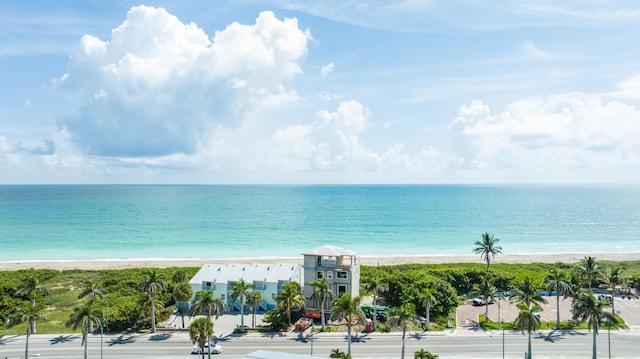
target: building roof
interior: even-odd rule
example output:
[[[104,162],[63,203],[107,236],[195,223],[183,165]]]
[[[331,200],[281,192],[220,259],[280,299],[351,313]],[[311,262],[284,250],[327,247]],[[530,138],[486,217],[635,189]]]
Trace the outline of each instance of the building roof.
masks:
[[[324,246],[317,247],[301,254],[305,255],[328,256],[338,257],[343,256],[356,256],[357,252],[343,248],[335,246],[329,245],[322,245]]]
[[[322,356],[313,356],[302,354],[296,354],[281,352],[266,350],[259,350],[252,352],[242,356],[242,359],[328,359],[328,357]]]
[[[217,283],[227,283],[243,279],[247,282],[276,282],[280,280],[291,281],[294,273],[301,270],[300,266],[296,264],[288,264],[278,263],[274,264],[256,263],[251,264],[209,264],[203,265],[199,271],[195,274],[189,282],[191,284],[200,284],[206,281],[213,281]]]

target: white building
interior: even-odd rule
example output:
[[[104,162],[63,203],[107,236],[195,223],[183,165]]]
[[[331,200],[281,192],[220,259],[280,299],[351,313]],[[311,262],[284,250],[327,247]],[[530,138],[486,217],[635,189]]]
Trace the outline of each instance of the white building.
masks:
[[[315,279],[320,280],[325,277],[330,289],[337,298],[344,293],[350,293],[352,297],[359,296],[360,268],[359,258],[356,252],[339,247],[328,245],[324,245],[302,253],[304,257],[304,280],[303,293],[306,298],[311,298],[314,288],[309,284]],[[316,303],[312,301],[307,301],[307,307],[316,307]]]
[[[199,290],[208,290],[213,291],[215,297],[218,297],[225,301],[230,310],[240,310],[240,300],[233,302],[230,297],[233,290],[231,282],[238,281],[242,279],[246,282],[256,284],[252,291],[260,291],[262,294],[263,301],[259,308],[263,310],[273,309],[277,304],[275,299],[282,286],[290,282],[296,282],[303,285],[302,269],[299,265],[279,263],[274,264],[255,263],[251,264],[208,264],[203,266],[194,276],[189,282],[195,294]],[[246,306],[245,311],[250,310]]]

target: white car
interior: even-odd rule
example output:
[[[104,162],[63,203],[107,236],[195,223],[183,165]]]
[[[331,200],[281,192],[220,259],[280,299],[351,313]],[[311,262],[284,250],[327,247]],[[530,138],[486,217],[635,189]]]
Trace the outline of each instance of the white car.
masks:
[[[482,306],[487,304],[487,303],[484,299],[480,297],[477,297],[472,299],[472,305],[475,306]],[[489,297],[488,300],[488,304],[493,304],[493,298]]]
[[[204,354],[208,353],[208,346],[206,342],[205,345],[203,352],[201,349],[199,345],[198,344],[194,345],[193,352],[192,350],[191,354]],[[223,347],[218,344],[214,344],[211,348],[211,353],[214,354],[221,354],[223,351]]]

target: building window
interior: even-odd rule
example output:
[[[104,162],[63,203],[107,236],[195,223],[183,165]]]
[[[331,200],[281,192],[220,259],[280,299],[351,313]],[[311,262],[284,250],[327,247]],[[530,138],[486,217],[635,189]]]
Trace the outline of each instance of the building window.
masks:
[[[321,256],[317,256],[317,267],[321,267],[322,265],[322,258]]]
[[[225,300],[225,294],[221,294],[221,299],[224,300]]]
[[[339,285],[337,286],[338,290],[338,295],[340,295],[347,292],[347,286],[345,285]]]
[[[316,274],[316,278],[318,279],[322,279],[324,277],[324,273],[321,271],[317,271]]]
[[[202,289],[205,290],[215,290],[215,285],[210,281],[205,281],[203,282],[202,283]]]
[[[328,279],[332,279],[333,277],[333,271],[327,271],[327,277]]]
[[[262,282],[254,282],[255,286],[255,290],[265,290],[266,288],[266,283]]]
[[[277,295],[275,294],[277,293],[272,293],[272,299],[274,299],[275,300]]]
[[[348,272],[342,271],[338,271],[337,274],[337,278],[340,279],[348,279]]]

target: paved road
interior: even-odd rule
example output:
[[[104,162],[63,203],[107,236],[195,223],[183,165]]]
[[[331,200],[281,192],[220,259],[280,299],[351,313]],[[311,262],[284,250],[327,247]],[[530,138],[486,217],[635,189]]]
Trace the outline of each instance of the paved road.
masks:
[[[411,359],[414,351],[422,348],[439,355],[441,359],[454,358],[502,358],[503,337],[501,332],[464,335],[457,333],[423,333],[409,332],[406,341],[406,357]],[[240,358],[245,354],[257,349],[267,349],[298,353],[311,354],[312,347],[315,355],[328,356],[331,350],[337,348],[346,351],[346,339],[344,333],[324,333],[316,335],[313,341],[298,335],[268,335],[252,334],[241,336],[228,336],[218,342],[224,347],[224,353],[215,358]],[[102,357],[112,359],[147,358],[198,358],[190,353],[192,346],[186,332],[168,332],[153,334],[113,335],[103,337]],[[533,351],[535,359],[552,358],[591,358],[592,335],[585,332],[545,332],[533,334]],[[353,339],[352,350],[354,358],[367,359],[400,358],[401,333],[376,333],[367,335],[360,334]],[[39,358],[83,358],[80,335],[34,335],[30,341],[30,352],[39,354]],[[640,357],[640,337],[626,332],[617,332],[611,334],[612,358],[623,359]],[[24,354],[25,336],[2,336],[0,340],[0,358],[16,359]],[[527,336],[519,333],[506,333],[504,340],[505,358],[521,359],[526,349]],[[607,358],[608,345],[606,331],[602,331],[597,340],[599,358]],[[90,337],[89,352],[91,358],[100,358],[100,335]]]

